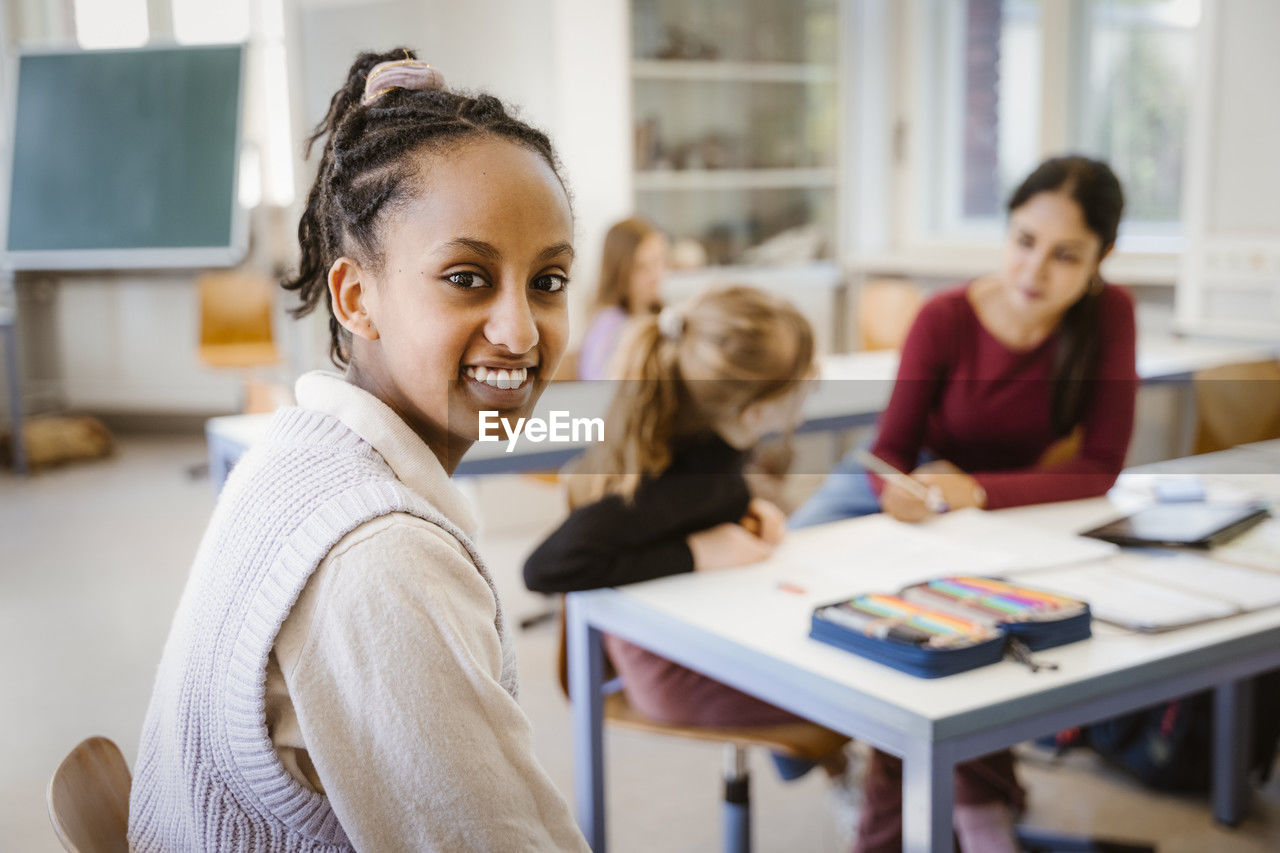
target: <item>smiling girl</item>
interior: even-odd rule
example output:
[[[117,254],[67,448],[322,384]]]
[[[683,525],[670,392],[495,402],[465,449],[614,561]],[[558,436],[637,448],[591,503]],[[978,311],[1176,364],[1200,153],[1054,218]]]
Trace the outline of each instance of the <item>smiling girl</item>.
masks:
[[[495,410],[512,419],[528,415],[563,355],[567,333],[566,285],[572,258],[573,216],[548,138],[510,115],[495,98],[448,92],[438,71],[401,50],[359,56],[313,138],[328,137],[300,225],[301,268],[285,287],[300,294],[302,315],[324,303],[330,315],[331,356],[346,374],[308,373],[297,382],[298,406],[277,413],[267,438],[246,455],[229,478],[195,561],[165,648],[146,719],[131,797],[130,842],[136,850],[545,850],[586,849],[565,802],[532,755],[530,724],[516,702],[515,662],[500,600],[473,540],[476,518],[449,478],[478,434],[478,411]]]

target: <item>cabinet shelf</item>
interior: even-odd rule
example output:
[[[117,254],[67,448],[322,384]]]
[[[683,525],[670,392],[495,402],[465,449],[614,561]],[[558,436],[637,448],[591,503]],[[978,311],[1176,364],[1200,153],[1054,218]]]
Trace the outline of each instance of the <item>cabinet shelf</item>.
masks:
[[[835,79],[835,70],[832,66],[808,63],[762,62],[739,62],[712,60],[633,60],[632,75],[635,80],[747,82],[799,83],[803,84],[832,83]]]
[[[635,172],[635,189],[639,192],[813,188],[835,187],[837,180],[836,170],[823,168],[687,170],[661,170],[641,171]]]
[[[846,21],[841,0],[749,0],[631,0],[632,26],[630,70],[633,141],[631,177],[635,210],[681,244],[686,263],[699,259],[713,267],[752,263],[790,266],[830,258],[835,251],[842,179],[839,167],[843,76],[839,71]]]

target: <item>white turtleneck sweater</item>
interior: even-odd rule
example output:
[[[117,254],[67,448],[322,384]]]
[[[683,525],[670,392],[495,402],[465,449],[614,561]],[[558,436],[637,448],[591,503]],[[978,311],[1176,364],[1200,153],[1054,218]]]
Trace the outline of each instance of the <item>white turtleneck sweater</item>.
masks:
[[[474,515],[431,451],[387,405],[333,373],[310,373],[297,382],[298,407],[278,414],[270,437],[241,461],[222,494],[174,623],[148,713],[133,791],[130,834],[135,849],[432,850],[587,850],[567,804],[533,756],[531,724],[517,703],[514,661],[500,603],[472,542]]]

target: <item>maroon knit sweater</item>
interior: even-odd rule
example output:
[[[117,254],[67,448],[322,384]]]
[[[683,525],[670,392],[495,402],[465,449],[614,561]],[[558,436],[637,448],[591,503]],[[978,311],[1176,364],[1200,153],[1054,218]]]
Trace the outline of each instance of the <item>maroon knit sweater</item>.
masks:
[[[1051,371],[1060,335],[1056,331],[1038,346],[1026,351],[1012,350],[992,336],[982,325],[967,297],[970,284],[935,295],[922,309],[907,336],[891,401],[881,417],[874,453],[900,470],[912,471],[922,450],[928,450],[973,475],[986,491],[988,509],[1103,495],[1110,488],[1123,466],[1133,424],[1136,388],[1134,307],[1131,296],[1118,286],[1104,286],[1098,329],[1102,348],[1078,428],[1083,432],[1080,450],[1070,459],[1051,468],[1035,467],[1044,452],[1056,439],[1051,426]]]

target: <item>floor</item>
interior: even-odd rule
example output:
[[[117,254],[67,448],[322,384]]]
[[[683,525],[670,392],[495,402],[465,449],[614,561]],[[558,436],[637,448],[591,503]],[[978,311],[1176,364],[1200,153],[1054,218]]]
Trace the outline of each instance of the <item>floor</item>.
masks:
[[[0,702],[0,850],[57,851],[46,814],[43,793],[53,767],[75,743],[93,733],[116,739],[132,763],[154,670],[184,578],[213,502],[208,481],[190,479],[186,470],[203,459],[203,443],[198,437],[122,439],[114,459],[39,474],[27,480],[0,472],[0,672],[6,684]],[[1280,851],[1280,781],[1274,780],[1259,794],[1251,817],[1235,832],[1215,827],[1203,799],[1152,796],[1081,753],[1058,763],[1028,753],[1020,767],[1032,797],[1027,822],[1035,826],[1157,842],[1161,851]],[[723,757],[717,748],[615,731],[607,739],[611,849],[618,851],[701,851],[719,845],[718,778]],[[518,575],[523,556],[555,522],[561,501],[554,487],[525,478],[490,478],[473,488],[487,528],[480,539],[510,613],[517,619],[539,612],[547,603],[523,589]],[[752,756],[757,850],[832,851],[841,849],[821,778],[779,783],[765,755]],[[535,726],[537,754],[563,792],[573,791],[568,709],[554,677],[555,627],[546,623],[517,635],[523,703]]]

